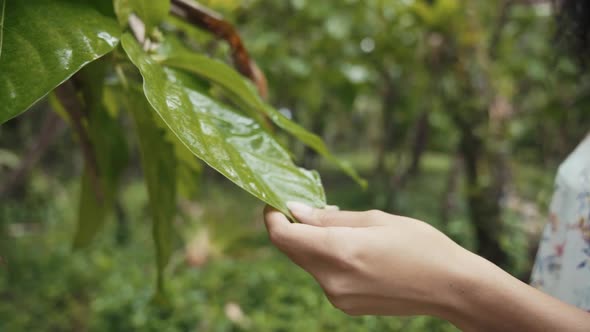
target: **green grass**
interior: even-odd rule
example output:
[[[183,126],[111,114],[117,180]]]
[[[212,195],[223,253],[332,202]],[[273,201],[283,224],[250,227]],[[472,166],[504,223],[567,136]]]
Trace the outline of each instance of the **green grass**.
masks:
[[[0,331],[281,331],[391,331],[454,330],[450,324],[428,317],[409,319],[367,317],[350,318],[331,306],[314,280],[270,245],[261,220],[262,204],[224,180],[214,179],[202,182],[201,197],[198,203],[183,203],[175,226],[178,232],[177,248],[167,273],[168,305],[156,306],[151,302],[154,290],[155,265],[146,208],[146,194],[142,185],[132,181],[122,193],[122,200],[130,231],[125,242],[120,240],[120,226],[112,220],[89,249],[76,252],[70,251],[77,188],[75,184],[60,188],[43,186],[39,192],[24,200],[7,202],[1,206],[2,217],[13,225],[27,223],[29,230],[1,241],[3,263],[0,268]],[[187,265],[183,243],[188,242],[204,230],[210,234],[209,257],[204,265],[196,267]],[[230,319],[226,313],[226,305],[238,305],[243,313],[243,319]],[[42,194],[44,190],[57,191],[55,195]],[[11,233],[18,227],[10,226]]]
[[[0,331],[327,331],[455,331],[449,323],[428,317],[406,318],[348,317],[331,306],[314,280],[270,245],[262,221],[262,203],[218,176],[203,176],[198,200],[180,204],[179,215],[174,224],[177,231],[175,254],[166,272],[168,297],[167,305],[154,306],[155,263],[145,188],[137,179],[130,179],[120,194],[126,224],[116,223],[112,219],[90,248],[77,252],[70,252],[78,192],[77,183],[60,184],[41,174],[36,174],[26,197],[4,201],[0,207],[0,217],[11,235],[0,240]],[[469,248],[473,245],[472,231],[465,215],[465,206],[460,200],[448,224],[441,224],[439,197],[444,192],[449,160],[438,154],[428,154],[424,160],[423,173],[409,182],[396,198],[397,212],[427,221],[447,232],[453,238]],[[343,208],[360,210],[372,208],[379,197],[374,188],[364,192],[351,180],[328,166],[321,171],[330,202]],[[526,270],[528,262],[526,239],[519,227],[519,215],[508,211],[507,218],[510,229],[503,240],[513,255],[515,273]],[[550,176],[532,167],[518,167],[517,189],[534,198],[535,188]],[[188,265],[186,243],[198,242],[199,253],[207,252],[204,264],[197,266]],[[231,319],[226,312],[227,306],[240,309],[243,316]],[[367,163],[367,155],[353,158]],[[371,167],[363,169],[366,175]],[[380,179],[372,179],[373,185]]]

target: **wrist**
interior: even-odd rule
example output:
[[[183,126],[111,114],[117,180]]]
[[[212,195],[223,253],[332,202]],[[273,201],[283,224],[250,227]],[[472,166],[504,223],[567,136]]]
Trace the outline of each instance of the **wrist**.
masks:
[[[449,321],[463,331],[557,331],[561,330],[576,331],[586,331],[590,323],[590,317],[588,313],[558,300],[533,288],[513,277],[492,263],[483,258],[465,250],[455,262],[450,269],[439,300],[439,311],[433,314],[439,317]]]
[[[439,311],[435,315],[452,323],[463,331],[477,331],[481,323],[482,319],[485,320],[481,315],[486,313],[486,304],[481,301],[489,292],[493,292],[493,287],[498,287],[506,281],[505,274],[501,269],[485,259],[460,247],[460,252],[455,258],[455,263],[449,269],[447,277],[441,293],[441,301],[438,307]]]

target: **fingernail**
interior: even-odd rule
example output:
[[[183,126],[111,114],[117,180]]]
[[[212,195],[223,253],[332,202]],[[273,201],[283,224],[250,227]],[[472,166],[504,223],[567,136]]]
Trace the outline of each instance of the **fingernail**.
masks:
[[[298,202],[294,202],[290,201],[292,202],[287,202],[286,205],[288,208],[294,215],[299,216],[307,216],[312,214],[313,208],[310,206],[303,203]]]
[[[335,205],[326,205],[325,210],[334,211],[338,211],[340,210],[339,206]]]

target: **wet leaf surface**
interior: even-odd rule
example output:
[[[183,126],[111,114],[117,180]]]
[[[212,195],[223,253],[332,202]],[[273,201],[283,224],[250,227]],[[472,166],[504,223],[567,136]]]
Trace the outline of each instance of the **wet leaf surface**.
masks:
[[[4,19],[2,49],[0,59],[0,124],[23,112],[48,93],[88,63],[111,51],[117,45],[120,32],[116,20],[101,8],[93,5],[91,1],[59,0],[28,0],[26,1],[6,1],[5,10],[7,14]]]
[[[195,78],[183,72],[160,65],[142,50],[132,36],[125,34],[122,39],[123,46],[131,60],[139,69],[144,79],[144,92],[149,102],[162,119],[180,140],[198,157],[239,186],[258,198],[283,212],[289,214],[285,204],[288,201],[298,201],[321,207],[325,205],[325,196],[318,174],[295,166],[286,150],[254,120],[215,101],[195,82]]]

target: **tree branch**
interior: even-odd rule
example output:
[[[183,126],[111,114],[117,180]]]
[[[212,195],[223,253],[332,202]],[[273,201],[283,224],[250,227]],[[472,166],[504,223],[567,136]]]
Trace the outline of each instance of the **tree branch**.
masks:
[[[6,177],[7,181],[0,185],[0,199],[14,190],[23,180],[33,167],[42,157],[46,153],[49,146],[65,127],[65,124],[55,112],[48,112],[43,122],[42,126],[34,144],[28,149],[24,157],[18,167],[11,172]]]
[[[497,23],[493,31],[492,36],[490,40],[489,47],[489,53],[491,59],[495,59],[497,55],[497,49],[499,45],[501,38],[502,33],[507,22],[512,6],[517,3],[513,0],[504,0],[500,5],[498,18]]]
[[[261,96],[266,99],[268,92],[267,82],[263,73],[250,57],[235,27],[226,21],[218,14],[192,0],[171,0],[171,13],[191,23],[204,30],[208,31],[217,37],[226,41],[230,46],[231,50],[231,54],[234,64],[240,73],[255,83]]]
[[[55,89],[55,94],[59,101],[63,106],[70,118],[72,126],[79,139],[85,161],[85,166],[91,179],[98,200],[101,201],[104,197],[99,178],[100,175],[95,150],[84,124],[85,115],[82,111],[83,107],[78,98],[75,87],[69,79]]]

